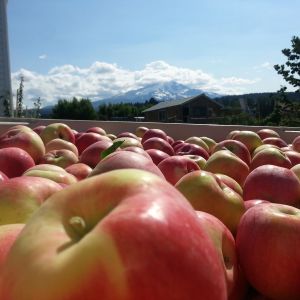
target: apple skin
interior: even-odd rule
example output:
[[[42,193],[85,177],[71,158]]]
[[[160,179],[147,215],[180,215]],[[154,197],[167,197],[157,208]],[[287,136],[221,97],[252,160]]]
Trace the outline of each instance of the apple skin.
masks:
[[[167,153],[167,154],[171,156],[175,154],[174,150],[170,144],[165,140],[157,137],[153,137],[146,140],[143,144],[143,148],[146,150],[153,149],[157,149]]]
[[[197,155],[201,156],[205,159],[207,160],[209,158],[209,154],[208,153],[205,149],[198,145],[194,144],[186,143],[184,143],[180,145],[175,147],[175,153],[178,155],[188,155],[186,154],[193,155]]]
[[[226,226],[218,219],[212,215],[201,211],[196,211],[199,221],[205,229],[212,240],[214,244],[219,255],[219,258],[223,266],[225,279],[227,284],[227,290],[228,298],[232,300],[232,295],[237,288],[239,273],[239,269],[237,255],[236,251],[235,240],[232,234]]]
[[[89,146],[81,153],[79,161],[88,165],[92,168],[93,168],[98,164],[101,159],[101,153],[108,148],[113,145],[113,142],[109,140],[102,140],[92,144]]]
[[[249,209],[256,205],[258,205],[264,203],[270,203],[269,201],[265,200],[255,199],[250,200],[244,201],[244,204],[247,211]]]
[[[148,132],[148,128],[144,126],[140,126],[136,128],[135,131],[136,136],[140,137],[141,139],[147,130]]]
[[[200,168],[200,169],[204,169],[206,162],[206,160],[201,156],[197,155],[193,155],[185,154],[187,155],[182,155],[182,156],[190,158],[192,160],[197,163]]]
[[[285,204],[293,206],[300,206],[300,182],[298,178],[292,170],[277,166],[271,165],[264,165],[257,168],[250,173],[247,178],[244,185],[243,190],[243,195],[244,201],[255,199],[266,200],[271,202]]]
[[[251,154],[255,149],[263,144],[262,140],[261,139],[258,134],[252,131],[244,130],[242,131],[240,131],[234,134],[232,138],[233,140],[237,140],[243,143],[248,149],[250,153]]]
[[[94,300],[98,299],[113,300],[185,300],[198,299],[200,294],[201,299],[220,300],[227,300],[227,289],[222,265],[212,241],[199,221],[195,212],[183,196],[174,188],[164,180],[148,172],[137,170],[117,170],[87,179],[60,192],[47,200],[26,226],[12,247],[3,271],[3,284],[0,293],[0,298],[7,300],[66,300]],[[81,195],[85,195],[84,202]]]
[[[288,145],[284,140],[278,137],[268,137],[270,138],[266,138],[262,140],[264,144],[270,144],[275,145],[281,148],[283,147],[287,147]]]
[[[120,146],[121,149],[128,147],[132,147],[133,146],[143,148],[143,147],[140,141],[137,139],[129,137],[119,137],[121,138],[116,138],[114,141],[114,143],[121,141],[123,142]]]
[[[59,150],[52,150],[48,152],[41,158],[40,163],[43,164],[52,164],[63,168],[64,169],[69,166],[78,162],[78,156],[75,155],[73,151],[65,149],[61,149]]]
[[[223,222],[232,233],[235,234],[237,229],[238,224],[241,217],[245,211],[244,203],[241,196],[226,185],[215,175],[209,172],[198,170],[187,174],[178,181],[175,186],[186,198],[191,204],[195,210],[207,212],[213,215]]]
[[[95,143],[103,140],[112,141],[107,137],[96,133],[90,132],[88,133],[84,133],[79,136],[76,141],[75,144],[78,150],[79,155],[81,155],[86,148]]]
[[[144,170],[152,173],[164,179],[165,177],[157,166],[151,160],[140,154],[129,151],[116,151],[107,156],[99,162],[90,174],[89,177],[108,172],[113,170],[122,169],[126,169],[130,168]]]
[[[204,136],[199,137],[206,143],[209,149],[208,153],[211,154],[213,149],[217,143],[214,139]]]
[[[199,137],[195,136],[194,136],[187,138],[185,141],[185,143],[195,144],[201,147],[206,150],[206,152],[210,153],[209,152],[209,148],[207,144]]]
[[[97,127],[92,127],[86,130],[87,133],[91,132],[96,133],[101,135],[106,136],[106,132],[103,128],[99,127],[95,126]]]
[[[216,173],[215,175],[226,185],[240,195],[243,196],[243,190],[239,183],[232,178],[224,174],[220,174]]]
[[[115,135],[111,133],[107,134],[106,136],[112,140],[112,141],[116,139],[117,138],[116,135]]]
[[[204,170],[214,173],[220,173],[228,176],[232,178],[236,181],[243,187],[245,179],[246,179],[249,173],[249,166],[242,160],[237,156],[228,150],[219,150],[211,155],[207,161],[205,165]]]
[[[6,174],[1,171],[0,172],[0,183],[9,179]]]
[[[31,156],[24,150],[20,148],[14,147],[10,147],[6,148],[0,149],[0,171],[2,171],[7,177],[11,178],[20,176],[28,169],[36,165],[35,164],[35,163]]]
[[[258,153],[263,150],[268,149],[270,148],[279,150],[283,151],[282,149],[274,145],[268,144],[264,144],[258,147],[252,152],[251,156],[253,157]]]
[[[280,137],[278,133],[275,130],[264,128],[265,129],[261,129],[257,131],[257,133],[262,140],[266,139],[267,138],[274,137],[278,137],[278,138]]]
[[[60,191],[63,188],[57,183],[45,178],[20,176],[21,177],[12,178],[0,184],[0,225],[19,223],[26,223],[31,216],[49,196],[56,192]]]
[[[174,141],[171,145],[175,151],[175,148],[176,146],[186,142],[183,141],[185,140],[178,140]]]
[[[295,151],[300,152],[300,136],[297,136],[292,142],[292,146]]]
[[[121,151],[129,151],[137,153],[142,155],[151,160],[152,160],[151,156],[147,153],[147,151],[139,147],[135,146],[131,146],[121,149]]]
[[[145,151],[148,153],[155,165],[157,165],[162,161],[167,158],[171,156],[170,155],[163,151],[156,149],[149,149]]]
[[[46,126],[44,125],[41,125],[34,127],[32,130],[38,134],[39,136],[40,134],[44,129]]]
[[[236,155],[241,159],[248,165],[250,165],[251,161],[251,157],[250,153],[248,149],[242,142],[234,140],[224,140],[216,144],[212,151],[212,153],[214,153],[220,150],[228,150],[235,154]]]
[[[130,132],[121,132],[123,133],[119,133],[117,136],[117,138],[128,137],[133,138],[138,140],[139,138],[134,134]]]
[[[36,177],[40,177],[49,179],[60,184],[67,185],[69,185],[77,182],[77,178],[71,174],[67,172],[62,168],[58,166],[49,164],[39,164],[27,170],[22,176]]]
[[[13,127],[5,133],[0,136],[0,149],[2,148],[15,147],[20,148],[24,150],[32,157],[36,164],[39,163],[40,158],[45,154],[45,147],[43,142],[39,135],[28,127],[22,126],[24,127],[18,127]]]
[[[296,151],[292,150],[288,150],[283,152],[285,153],[285,154],[291,162],[292,166],[294,166],[298,164],[300,164],[300,153]]]
[[[300,299],[300,289],[299,280],[300,274],[299,265],[300,261],[299,252],[300,242],[299,238],[300,232],[300,210],[296,208],[286,205],[270,203],[264,203],[253,207],[246,212],[242,218],[239,225],[237,234],[236,243],[240,264],[245,273],[247,279],[254,288],[262,294],[272,299],[287,299],[291,300],[296,299]]]
[[[273,147],[271,147],[259,151],[258,153],[253,156],[250,166],[250,170],[254,170],[256,168],[263,165],[273,165],[282,167],[290,169],[292,166],[292,164],[290,160],[286,154],[282,151]]]
[[[65,171],[71,174],[76,177],[78,181],[87,178],[90,173],[91,173],[92,169],[91,167],[86,164],[82,163],[76,163],[72,165],[71,165],[66,168],[65,167]]]
[[[150,138],[157,137],[162,139],[166,141],[168,141],[167,135],[163,130],[159,129],[148,129],[144,134],[142,137],[142,139],[141,143],[144,144],[145,141]]]
[[[193,171],[199,170],[200,168],[198,164],[189,158],[185,156],[170,156],[162,161],[157,165],[165,177],[167,181],[173,185],[175,185],[178,181],[180,179],[185,175]]]
[[[40,134],[41,137],[45,145],[50,141],[54,139],[59,138],[68,141],[72,143],[75,143],[75,136],[73,130],[67,125],[63,123],[54,123],[47,125],[44,129]]]
[[[56,138],[58,139],[54,139],[47,143],[45,146],[46,153],[50,151],[55,150],[66,149],[72,151],[78,158],[78,150],[76,146],[72,143],[62,139]]]

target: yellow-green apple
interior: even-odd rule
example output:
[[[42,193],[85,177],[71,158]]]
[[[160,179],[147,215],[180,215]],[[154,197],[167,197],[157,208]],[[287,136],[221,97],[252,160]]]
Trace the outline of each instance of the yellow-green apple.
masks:
[[[1,171],[0,172],[0,183],[9,179],[6,174]]]
[[[145,151],[148,153],[155,165],[157,165],[162,161],[167,158],[171,156],[165,152],[162,151],[157,149],[149,149]]]
[[[249,151],[248,149],[242,142],[234,140],[224,140],[216,144],[212,151],[212,153],[214,153],[220,150],[228,150],[235,154],[236,155],[241,159],[248,165],[250,165],[251,160],[251,156]]]
[[[297,164],[295,165],[289,170],[293,171],[293,172],[298,178],[300,181],[300,164]]]
[[[52,150],[55,150],[66,149],[71,151],[74,152],[75,155],[78,156],[78,150],[75,144],[72,143],[62,139],[56,138],[58,139],[54,139],[47,143],[45,146],[46,153]]]
[[[71,174],[67,172],[62,168],[58,166],[49,164],[39,164],[27,170],[22,176],[37,177],[41,177],[46,178],[63,185],[69,185],[77,182],[77,181],[76,177]]]
[[[185,154],[187,155],[182,155],[189,158],[196,162],[200,168],[201,169],[203,169],[206,163],[206,160],[201,156],[197,155],[193,155]]]
[[[232,131],[231,131],[227,134],[226,139],[232,139],[234,136],[235,135],[241,131],[239,130],[234,130]]]
[[[116,135],[115,135],[111,133],[105,135],[112,140],[112,141],[116,139],[117,138]]]
[[[41,158],[40,163],[43,164],[50,164],[58,166],[64,168],[68,167],[70,165],[74,164],[78,162],[78,157],[73,151],[65,149],[62,149],[58,150],[52,150],[48,152]]]
[[[245,182],[243,189],[243,197],[245,201],[248,200],[257,199],[266,200],[271,202],[285,204],[295,206],[300,206],[300,182],[298,178],[292,170],[290,169],[272,165],[263,165],[253,170],[248,176]]]
[[[292,164],[290,160],[286,154],[282,151],[273,147],[271,147],[259,151],[258,153],[253,156],[250,166],[250,169],[253,170],[258,167],[264,165],[274,165],[286,168],[291,168]]]
[[[300,136],[297,136],[292,142],[292,146],[295,151],[300,152]]]
[[[121,150],[123,148],[135,146],[136,147],[144,148],[143,147],[140,141],[137,139],[129,137],[121,137],[114,139],[114,143],[122,141],[122,144],[120,146]]]
[[[202,211],[196,211],[199,221],[208,234],[211,238],[214,244],[219,255],[219,258],[223,266],[225,279],[226,280],[227,288],[228,299],[231,299],[232,295],[237,287],[238,280],[239,274],[239,269],[237,255],[236,251],[235,240],[232,234],[226,226],[217,218],[212,215]]]
[[[75,143],[76,146],[78,150],[79,155],[88,147],[93,144],[99,141],[107,140],[108,141],[112,141],[107,137],[96,133],[90,132],[88,133],[84,133],[79,136]]]
[[[98,164],[101,159],[101,153],[113,145],[113,142],[110,140],[102,140],[92,144],[89,146],[81,153],[79,161],[88,165],[93,168]]]
[[[144,126],[138,126],[135,130],[136,137],[137,136],[139,137],[142,138],[145,132],[148,131],[148,128]]]
[[[90,173],[91,173],[92,169],[91,167],[86,164],[82,163],[76,163],[72,165],[71,165],[66,168],[65,167],[65,171],[73,175],[78,179],[76,180],[81,180],[87,178]]]
[[[209,148],[207,144],[199,137],[195,136],[194,136],[187,138],[185,141],[185,143],[195,144],[201,147],[207,151],[209,154]]]
[[[253,207],[247,211],[241,219],[238,229],[236,243],[238,254],[240,264],[245,273],[247,279],[254,288],[262,294],[272,299],[286,299],[293,300],[300,299],[300,287],[298,278],[300,277],[299,261],[300,233],[300,210],[288,205],[269,203],[264,203]]]
[[[44,129],[40,134],[41,137],[45,145],[50,141],[54,139],[59,138],[70,142],[73,143],[75,142],[75,136],[73,130],[67,125],[63,123],[52,123],[48,125],[44,128]]]
[[[258,205],[264,203],[270,203],[269,201],[265,200],[255,199],[250,200],[244,201],[244,204],[247,211],[249,209],[256,205]]]
[[[39,163],[40,158],[45,154],[45,147],[43,142],[39,135],[28,127],[23,126],[26,128],[24,129],[15,129],[9,130],[5,133],[1,135],[0,140],[0,148],[15,147],[20,148],[26,151],[33,159],[35,163]]]
[[[224,174],[220,174],[216,173],[215,175],[225,184],[237,193],[242,196],[243,196],[243,190],[239,183],[237,181],[230,177]]]
[[[35,163],[32,157],[24,150],[20,148],[14,147],[10,147],[6,148],[0,149],[0,171],[1,171],[9,178],[21,176],[26,170],[34,166],[36,164]]]
[[[288,145],[284,140],[278,137],[268,137],[270,138],[266,138],[262,140],[264,144],[269,144],[277,146],[281,148],[283,147],[287,147]]]
[[[268,144],[264,144],[258,147],[252,152],[251,156],[253,157],[259,152],[263,150],[268,148],[272,148],[272,149],[274,148],[279,150],[283,150],[282,149],[274,145]]]
[[[87,134],[88,132],[92,132],[97,133],[101,135],[106,136],[106,132],[103,128],[95,126],[96,127],[92,127],[86,130]]]
[[[142,148],[135,146],[131,146],[121,149],[121,151],[129,151],[137,153],[142,155],[151,160],[152,160],[151,156],[147,153],[147,151]]]
[[[225,184],[216,176],[212,173],[200,170],[186,174],[178,181],[175,186],[187,199],[191,203],[195,210],[203,211],[212,214],[225,224],[234,235],[236,231],[239,221],[245,210],[244,203],[242,197]]]
[[[122,132],[118,134],[117,137],[118,138],[128,137],[133,138],[138,140],[139,139],[134,133],[128,132]]]
[[[32,130],[38,134],[40,135],[40,134],[44,129],[46,126],[44,125],[39,125],[35,127],[32,129]]]
[[[167,181],[173,185],[175,185],[178,181],[180,179],[185,175],[189,173],[200,169],[199,165],[196,162],[185,156],[181,156],[175,155],[176,156],[171,156],[167,158],[162,161],[157,165],[158,167],[165,177]]]
[[[210,155],[213,149],[217,143],[215,140],[206,136],[201,136],[201,138],[200,136],[201,140],[205,142],[205,143],[208,147],[208,152]]]
[[[187,155],[185,154],[193,155],[197,155],[201,156],[205,159],[207,160],[209,158],[209,154],[208,153],[205,149],[200,146],[195,144],[183,143],[183,144],[176,146],[174,150],[177,155]]]
[[[261,129],[257,131],[257,133],[260,137],[262,140],[266,138],[273,137],[280,137],[278,133],[274,130],[273,129],[263,128],[265,129]]]
[[[232,139],[235,140],[237,140],[243,143],[248,149],[250,153],[250,154],[258,147],[264,143],[262,141],[258,134],[252,131],[246,130],[242,130],[244,131],[240,131],[233,135]]]
[[[143,155],[134,152],[128,151],[117,151],[110,154],[100,161],[90,174],[89,177],[104,173],[110,171],[120,169],[125,169],[130,168],[144,170],[152,173],[157,175],[162,178],[164,178],[164,176],[160,170],[153,162],[153,161]]]
[[[227,290],[223,268],[213,242],[199,221],[195,212],[186,200],[177,190],[164,180],[148,172],[128,169],[113,171],[87,179],[67,188],[49,198],[26,225],[10,251],[3,272],[3,283],[0,292],[0,298],[7,300],[66,300],[94,300],[98,299],[113,300],[187,300],[196,299],[227,300]]]
[[[49,196],[56,192],[61,190],[63,188],[58,184],[49,179],[38,177],[33,177],[19,176],[21,177],[12,178],[4,182],[0,183],[0,225],[19,223],[26,223],[29,218]]]
[[[142,139],[141,143],[143,144],[146,140],[150,138],[156,137],[166,140],[164,141],[168,141],[167,134],[163,130],[156,128],[152,129],[148,129],[144,134],[142,137]]]
[[[227,175],[235,180],[242,186],[243,186],[245,180],[249,173],[249,167],[246,163],[233,153],[228,150],[219,150],[211,155],[207,161],[205,165],[204,170],[214,173],[218,173]]]
[[[162,151],[165,152],[171,156],[175,154],[174,150],[170,144],[165,140],[157,137],[147,139],[143,144],[143,148],[146,150],[151,149],[157,149]]]

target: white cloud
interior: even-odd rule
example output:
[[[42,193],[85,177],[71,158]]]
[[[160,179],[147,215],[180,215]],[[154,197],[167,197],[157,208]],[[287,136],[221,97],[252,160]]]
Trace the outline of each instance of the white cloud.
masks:
[[[267,61],[268,62],[265,62],[259,65],[254,66],[253,69],[257,70],[266,69],[271,69],[273,68],[273,64],[271,64],[271,63]]]
[[[217,78],[199,69],[194,69],[179,67],[171,65],[164,61],[155,61],[145,65],[144,69],[138,70],[131,70],[125,69],[115,64],[111,64],[104,62],[97,61],[87,68],[82,68],[72,65],[67,65],[57,66],[49,70],[47,74],[40,74],[31,70],[21,69],[12,74],[13,88],[15,92],[18,87],[20,76],[23,75],[25,80],[24,85],[24,101],[29,107],[32,106],[32,100],[42,97],[45,106],[60,98],[83,97],[87,97],[93,100],[98,100],[139,88],[152,83],[165,82],[173,80],[191,87],[226,94],[236,94],[245,92],[248,86],[256,83],[260,79],[250,79],[230,77]]]
[[[47,55],[45,54],[43,54],[38,57],[40,60],[44,60],[47,59]]]

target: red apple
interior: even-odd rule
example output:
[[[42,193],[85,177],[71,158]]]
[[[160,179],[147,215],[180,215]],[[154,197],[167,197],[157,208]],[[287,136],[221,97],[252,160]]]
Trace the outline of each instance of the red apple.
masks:
[[[1,171],[0,172],[0,183],[9,179],[6,174]]]
[[[157,149],[162,151],[165,152],[171,156],[175,154],[174,151],[174,150],[170,144],[165,140],[157,137],[147,139],[143,144],[143,148],[146,150],[151,149]]]
[[[282,139],[278,137],[271,137],[263,139],[263,143],[266,144],[276,145],[277,146],[281,148],[281,147],[285,147],[289,145]]]
[[[50,141],[54,139],[59,138],[68,141],[72,143],[75,143],[75,136],[72,129],[67,125],[63,123],[54,123],[47,125],[44,129],[40,134],[41,137],[45,145]]]
[[[106,132],[103,128],[95,126],[96,127],[92,127],[86,130],[87,133],[91,132],[96,133],[101,135],[106,136]]]
[[[286,205],[269,203],[264,203],[253,207],[246,212],[240,222],[238,229],[236,242],[240,264],[248,280],[252,286],[262,294],[272,299],[300,299],[300,287],[298,279],[300,275],[299,265],[300,259],[299,255],[300,239],[300,210],[296,208]]]
[[[243,190],[243,197],[245,201],[248,200],[257,199],[266,200],[271,202],[285,204],[295,206],[300,205],[300,182],[298,178],[292,170],[272,165],[264,165],[257,168],[250,173],[245,182]]]
[[[187,155],[183,155],[181,156],[187,157],[197,163],[200,168],[200,169],[204,169],[206,162],[206,160],[201,156],[197,155],[193,155],[185,154]]]
[[[149,149],[145,151],[148,153],[155,165],[157,165],[162,161],[167,158],[171,156],[165,152],[162,151],[157,149]]]
[[[0,149],[0,171],[1,171],[9,178],[21,176],[26,170],[34,166],[35,164],[34,160],[32,158],[27,152],[20,148],[14,147],[10,147],[6,148]]]
[[[88,177],[92,170],[92,168],[86,164],[82,163],[76,163],[71,165],[66,168],[65,167],[65,171],[71,174],[77,178],[79,180],[80,180],[84,179]]]
[[[158,167],[161,171],[165,177],[167,181],[174,185],[185,175],[193,171],[199,170],[200,168],[198,164],[189,158],[185,156],[171,156],[161,161],[158,165]]]
[[[294,139],[292,142],[292,146],[295,151],[300,152],[300,135],[295,138]]]
[[[44,129],[46,126],[44,125],[41,125],[34,127],[32,130],[38,134],[39,136],[40,134]]]
[[[196,299],[227,300],[227,291],[223,268],[213,243],[198,219],[196,214],[183,196],[164,180],[148,172],[137,170],[118,170],[84,180],[60,192],[48,199],[26,226],[12,247],[3,271],[3,287],[0,291],[0,299],[36,300],[85,299],[94,300],[98,299],[131,300],[187,300]]]
[[[54,139],[47,143],[45,146],[46,153],[53,150],[57,150],[66,149],[72,151],[78,158],[78,150],[76,146],[72,143],[65,140],[64,140],[57,138],[58,139]]]
[[[209,158],[209,154],[208,153],[205,149],[200,146],[194,144],[184,143],[185,144],[181,144],[178,148],[174,149],[176,154],[179,155],[197,155],[201,156],[205,159],[207,160]]]
[[[256,205],[258,205],[264,203],[271,203],[269,202],[270,201],[257,199],[254,199],[250,200],[244,201],[245,206],[246,210],[247,210],[251,208]]]
[[[207,151],[205,152],[209,152],[209,148],[207,144],[199,137],[195,136],[194,136],[187,138],[185,141],[185,143],[188,143],[197,145],[201,147]]]
[[[76,146],[78,150],[79,155],[81,155],[86,148],[95,143],[101,141],[105,140],[111,142],[111,140],[107,137],[96,133],[90,132],[88,133],[84,133],[80,136],[78,138],[75,143]]]
[[[262,140],[267,138],[274,137],[278,137],[278,138],[280,137],[278,133],[274,130],[265,128],[266,129],[261,129],[257,131],[257,133],[260,137]]]
[[[152,160],[151,156],[147,153],[147,151],[139,147],[135,146],[131,146],[121,149],[123,151],[129,151],[137,153],[142,155],[151,160]]]
[[[142,137],[142,139],[141,143],[144,144],[145,141],[150,138],[157,137],[162,139],[166,141],[168,141],[167,135],[163,130],[159,129],[148,129],[144,134]]]
[[[215,175],[226,185],[240,195],[243,196],[243,190],[239,183],[237,181],[230,177],[224,174],[220,174],[216,173]]]
[[[233,135],[232,139],[235,140],[237,140],[243,143],[248,149],[250,153],[250,154],[258,147],[264,143],[262,141],[258,134],[252,131],[242,130],[244,131],[240,131]]]

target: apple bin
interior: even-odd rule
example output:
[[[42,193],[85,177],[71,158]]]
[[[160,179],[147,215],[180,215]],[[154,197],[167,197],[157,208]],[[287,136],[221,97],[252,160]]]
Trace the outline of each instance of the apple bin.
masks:
[[[202,125],[121,122],[98,122],[55,120],[30,120],[26,123],[0,126],[0,299],[8,300],[185,300],[300,299],[300,256],[298,251],[300,242],[300,134],[277,128],[243,127]]]

